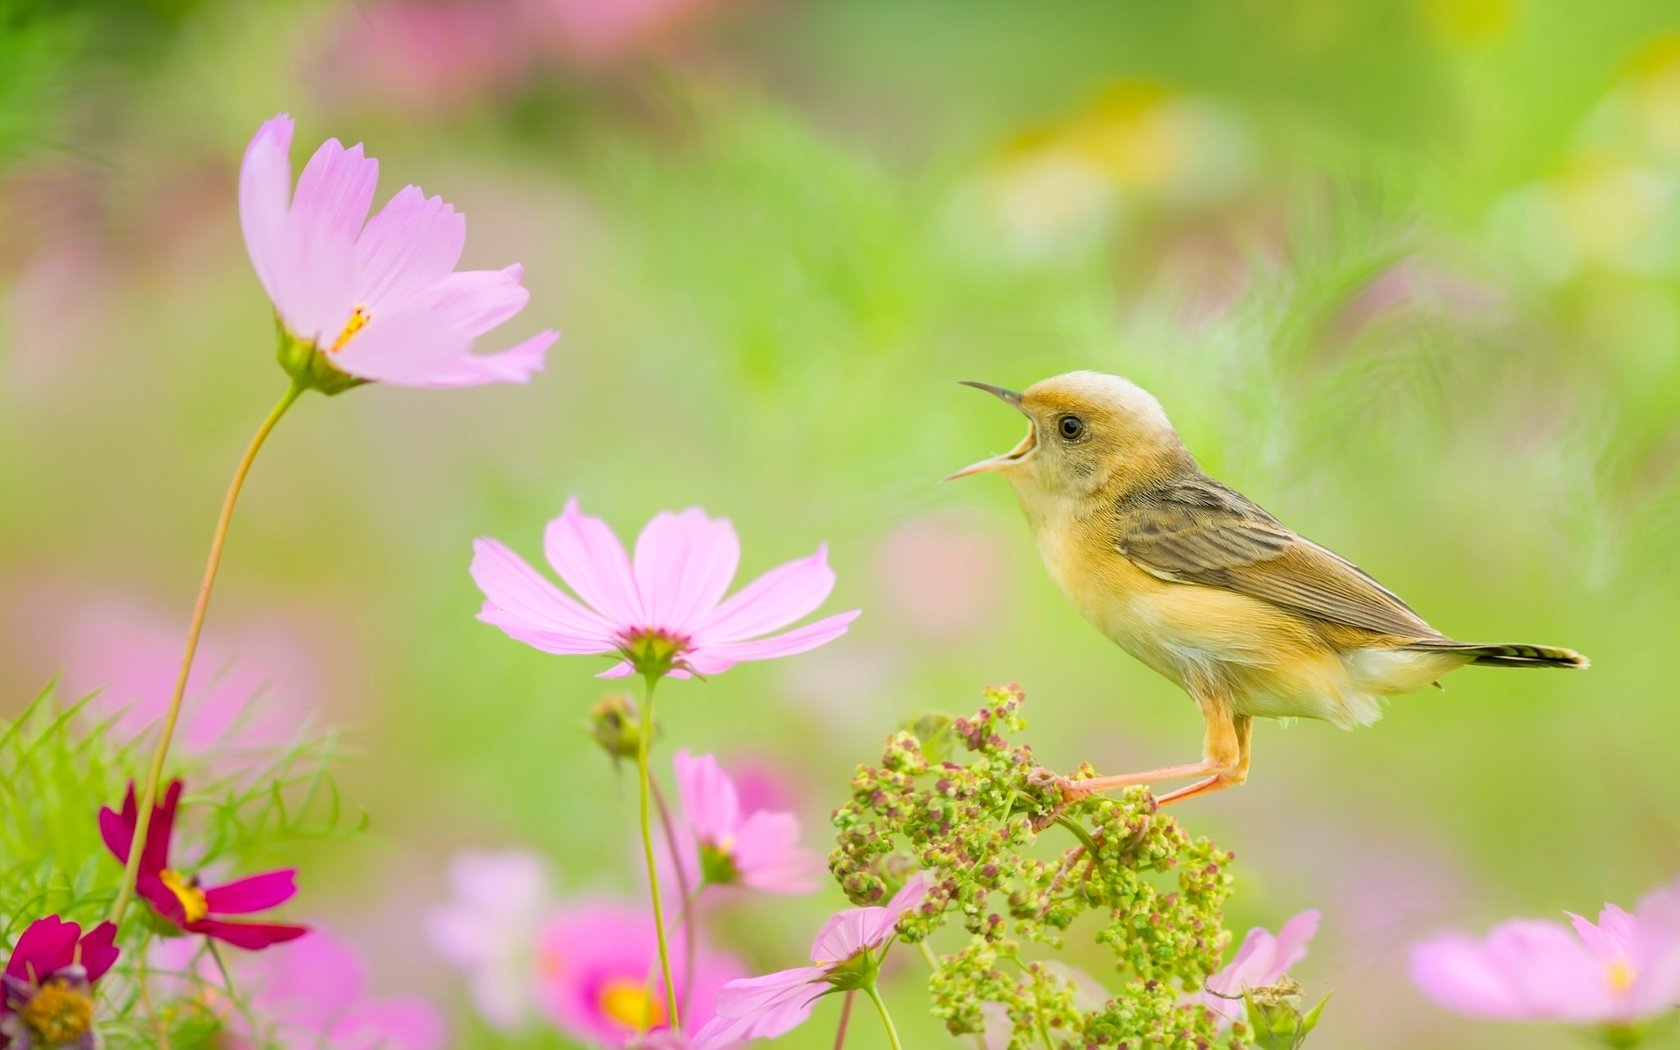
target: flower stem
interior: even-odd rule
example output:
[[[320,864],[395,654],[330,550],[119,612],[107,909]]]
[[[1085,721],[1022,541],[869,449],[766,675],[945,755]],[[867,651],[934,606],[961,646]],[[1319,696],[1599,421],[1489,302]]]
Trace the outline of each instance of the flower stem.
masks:
[[[687,1012],[691,996],[696,954],[696,908],[698,900],[705,887],[705,883],[690,889],[680,855],[674,821],[664,797],[657,784],[649,778],[649,786],[653,801],[657,809],[669,852],[674,864],[680,897],[684,903],[678,920],[684,932],[684,946],[685,966],[679,1005],[682,1012]]]
[[[235,504],[256,456],[269,434],[306,387],[295,380],[260,425],[239,461],[224,499],[213,533],[207,562],[189,625],[186,644],[176,683],[161,729],[139,805],[135,830],[131,840],[124,875],[111,913],[111,921],[120,926],[135,891],[140,861],[146,844],[151,816],[169,749],[179,716]]]
[[[892,1050],[902,1050],[902,1046],[890,1015],[884,1002],[873,982],[865,985],[864,990],[876,1006],[885,1027]]]
[[[638,748],[638,766],[640,789],[639,821],[649,879],[651,900],[670,1029],[680,1031],[676,984],[672,978],[669,947],[665,926],[650,819],[651,781],[649,763],[649,749],[654,727],[653,702],[657,675],[645,675],[646,689],[642,710]]]
[[[834,1044],[834,1050],[843,1050],[855,997],[856,989],[850,989],[845,992]]]

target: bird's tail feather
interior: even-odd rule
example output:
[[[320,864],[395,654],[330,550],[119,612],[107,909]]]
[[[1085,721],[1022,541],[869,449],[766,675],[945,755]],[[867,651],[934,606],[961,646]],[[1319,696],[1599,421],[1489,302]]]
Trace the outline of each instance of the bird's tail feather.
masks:
[[[1444,639],[1438,642],[1425,642],[1406,647],[1419,650],[1461,652],[1471,656],[1472,664],[1512,667],[1553,667],[1581,669],[1590,666],[1590,659],[1568,648],[1513,643],[1492,644],[1461,642]]]

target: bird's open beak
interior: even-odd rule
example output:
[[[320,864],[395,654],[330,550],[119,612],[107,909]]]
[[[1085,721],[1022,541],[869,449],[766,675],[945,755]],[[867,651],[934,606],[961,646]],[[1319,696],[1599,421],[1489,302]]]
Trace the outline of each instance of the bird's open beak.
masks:
[[[949,481],[979,473],[1004,470],[1020,462],[1036,446],[1036,426],[1031,426],[1026,436],[1009,452],[980,461],[949,475],[945,480]],[[998,386],[972,381],[959,381],[964,385],[988,392],[1014,407],[1025,415],[1027,411],[1022,407],[1022,394]]]

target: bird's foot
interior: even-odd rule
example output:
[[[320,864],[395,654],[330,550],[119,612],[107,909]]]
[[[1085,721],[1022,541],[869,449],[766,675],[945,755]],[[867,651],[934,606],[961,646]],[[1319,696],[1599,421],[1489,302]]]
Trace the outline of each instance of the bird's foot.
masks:
[[[1033,821],[1034,831],[1042,831],[1061,817],[1069,806],[1090,796],[1091,791],[1081,786],[1080,782],[1039,766],[1028,775],[1028,786],[1043,792],[1055,801],[1050,808]]]

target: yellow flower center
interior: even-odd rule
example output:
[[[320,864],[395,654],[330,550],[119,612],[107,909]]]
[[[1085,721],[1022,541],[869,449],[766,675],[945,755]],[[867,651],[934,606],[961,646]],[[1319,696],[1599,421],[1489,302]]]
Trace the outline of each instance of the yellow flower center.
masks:
[[[1624,961],[1619,960],[1610,964],[1606,969],[1606,980],[1612,991],[1618,994],[1625,994],[1631,989],[1636,979],[1636,973],[1632,966]]]
[[[371,321],[371,315],[365,305],[357,304],[341,332],[327,352],[332,353],[340,350],[361,330]]]
[[[182,875],[172,870],[164,869],[159,876],[162,882],[176,897],[183,909],[185,921],[190,923],[204,920],[209,914],[206,895],[198,887],[196,878]]]
[[[41,987],[18,1012],[21,1020],[41,1045],[53,1047],[81,1039],[91,1029],[93,1009],[92,1001],[80,991],[59,981],[50,981]]]
[[[663,1006],[651,995],[645,983],[627,979],[616,979],[608,982],[603,986],[599,994],[598,1004],[603,1013],[627,1027],[637,1031],[647,1031],[666,1022]]]

